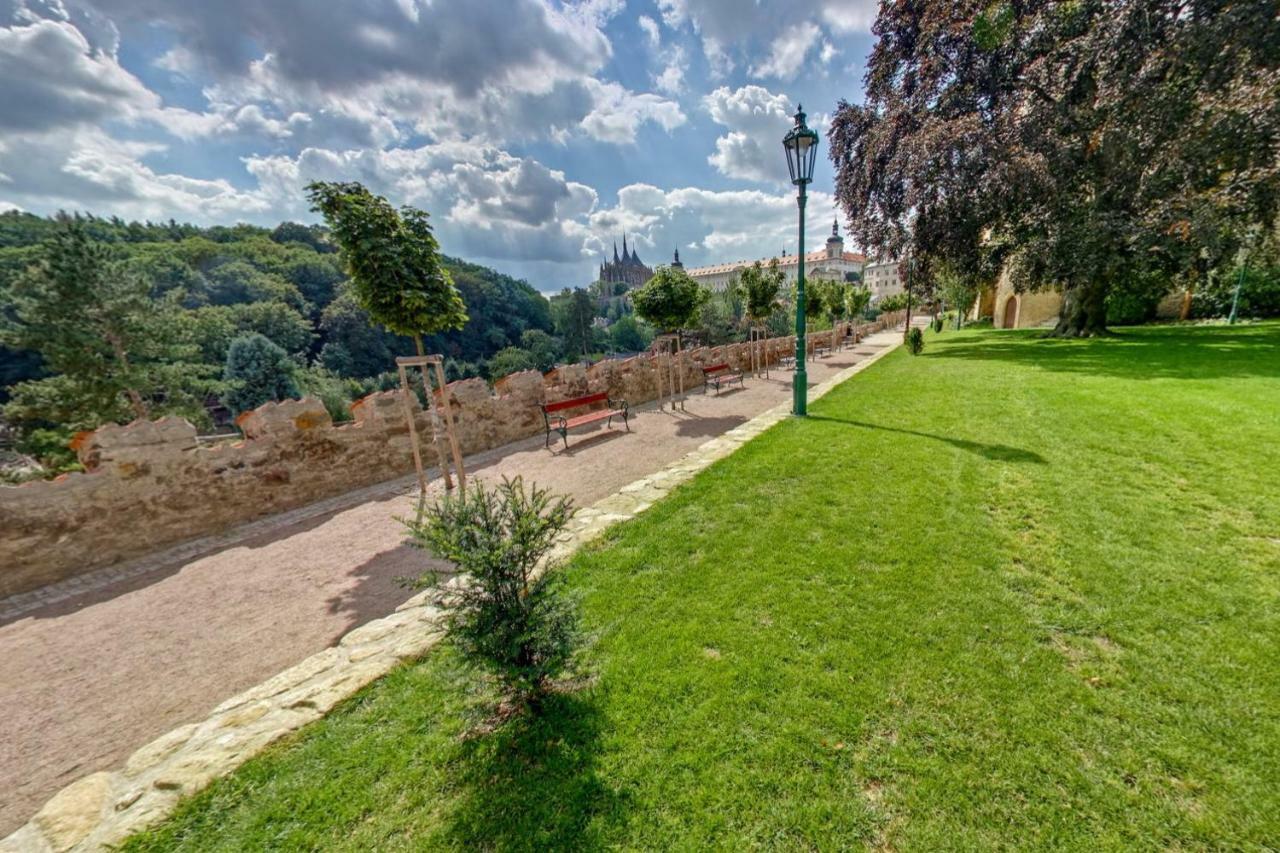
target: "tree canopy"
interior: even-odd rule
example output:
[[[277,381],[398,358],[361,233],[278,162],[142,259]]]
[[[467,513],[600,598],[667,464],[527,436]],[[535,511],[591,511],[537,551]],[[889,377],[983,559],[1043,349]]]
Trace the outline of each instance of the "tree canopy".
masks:
[[[660,267],[646,284],[632,293],[632,301],[637,314],[662,332],[673,333],[691,324],[708,296],[707,290],[681,269],[670,267]]]
[[[738,286],[744,298],[746,315],[753,324],[758,325],[764,324],[780,307],[779,298],[785,279],[777,258],[773,258],[767,268],[759,261],[741,271]]]
[[[306,187],[314,209],[324,215],[352,278],[352,294],[369,316],[392,332],[413,338],[422,354],[422,336],[460,328],[467,322],[466,307],[442,261],[425,212],[405,205],[398,212],[388,201],[355,182],[313,182]]]
[[[1080,3],[959,1],[952,3],[883,4],[873,30],[878,39],[868,63],[864,104],[840,103],[833,118],[830,155],[837,168],[837,199],[849,215],[852,232],[865,247],[888,256],[914,258],[926,281],[930,264],[947,259],[988,279],[1003,265],[1019,289],[1057,287],[1065,293],[1058,334],[1089,335],[1105,329],[1105,303],[1111,290],[1158,270],[1164,283],[1194,283],[1232,256],[1251,227],[1272,228],[1280,198],[1280,23],[1272,3],[1207,0],[1086,0]]]

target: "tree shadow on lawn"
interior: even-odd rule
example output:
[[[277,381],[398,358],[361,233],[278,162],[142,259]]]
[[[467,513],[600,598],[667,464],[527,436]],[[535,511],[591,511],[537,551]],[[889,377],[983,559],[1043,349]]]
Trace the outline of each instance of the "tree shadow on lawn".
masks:
[[[932,359],[958,359],[1012,363],[1050,371],[1098,375],[1128,379],[1211,379],[1241,377],[1280,377],[1280,323],[1230,327],[1151,326],[1122,328],[1105,337],[1086,339],[1047,338],[1039,331],[1003,331],[958,340],[934,339],[921,357]]]
[[[1000,444],[991,444],[949,437],[921,431],[885,426],[856,420],[817,415],[809,415],[810,420],[840,423],[862,428],[896,433],[937,440],[993,461],[1048,465],[1048,460],[1035,452]]]
[[[597,849],[605,847],[604,830],[622,821],[629,797],[608,787],[595,773],[601,734],[600,713],[588,690],[572,694],[554,694],[545,701],[540,715],[516,718],[494,732],[464,742],[455,766],[460,792],[459,803],[446,818],[445,832],[452,845],[464,849]]]

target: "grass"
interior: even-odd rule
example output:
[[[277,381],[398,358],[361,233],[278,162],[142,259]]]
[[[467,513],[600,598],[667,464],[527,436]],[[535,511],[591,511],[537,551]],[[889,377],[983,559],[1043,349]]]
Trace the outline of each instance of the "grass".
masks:
[[[1110,340],[1046,341],[1024,332],[931,333],[920,358],[899,351],[813,405],[811,419],[783,423],[579,557],[567,569],[596,640],[586,655],[596,686],[553,700],[542,720],[513,723],[488,739],[463,741],[465,692],[448,648],[398,670],[331,715],[186,803],[171,821],[130,843],[129,850],[586,848],[959,849],[1275,848],[1280,839],[1280,324],[1243,327],[1126,329]]]

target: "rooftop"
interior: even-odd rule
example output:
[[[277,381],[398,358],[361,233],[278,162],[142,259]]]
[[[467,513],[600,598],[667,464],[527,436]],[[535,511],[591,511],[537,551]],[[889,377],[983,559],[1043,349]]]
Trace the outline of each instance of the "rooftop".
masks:
[[[751,259],[693,268],[685,270],[690,276],[709,275],[737,271],[750,266],[758,260],[763,264],[767,266],[772,259]],[[812,252],[806,253],[805,258],[806,263],[818,263],[829,260],[824,249]],[[865,254],[851,252],[843,252],[839,259],[851,263],[866,263],[866,258]],[[792,254],[777,258],[781,268],[796,264],[799,256]]]

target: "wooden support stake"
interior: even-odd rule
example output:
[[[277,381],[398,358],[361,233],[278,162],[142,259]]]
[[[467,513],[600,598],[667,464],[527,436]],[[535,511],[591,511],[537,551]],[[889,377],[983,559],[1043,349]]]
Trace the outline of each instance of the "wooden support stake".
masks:
[[[422,462],[416,425],[411,402],[411,390],[408,383],[406,369],[403,364],[398,364],[398,369],[401,382],[402,396],[402,401],[409,433],[413,457],[420,489],[420,495],[424,498],[427,490],[427,481]]]
[[[433,442],[436,452],[438,463],[442,472],[447,490],[453,490],[453,479],[441,436],[441,429],[442,425],[438,406],[430,383],[429,368],[431,362],[425,361],[419,365],[428,409],[430,415],[433,435]]]
[[[457,439],[452,417],[450,397],[442,365],[442,359],[436,359],[435,364],[435,370],[441,393],[441,406],[444,412],[447,431],[455,467],[458,477],[460,490],[465,491],[466,476],[461,452]]]

